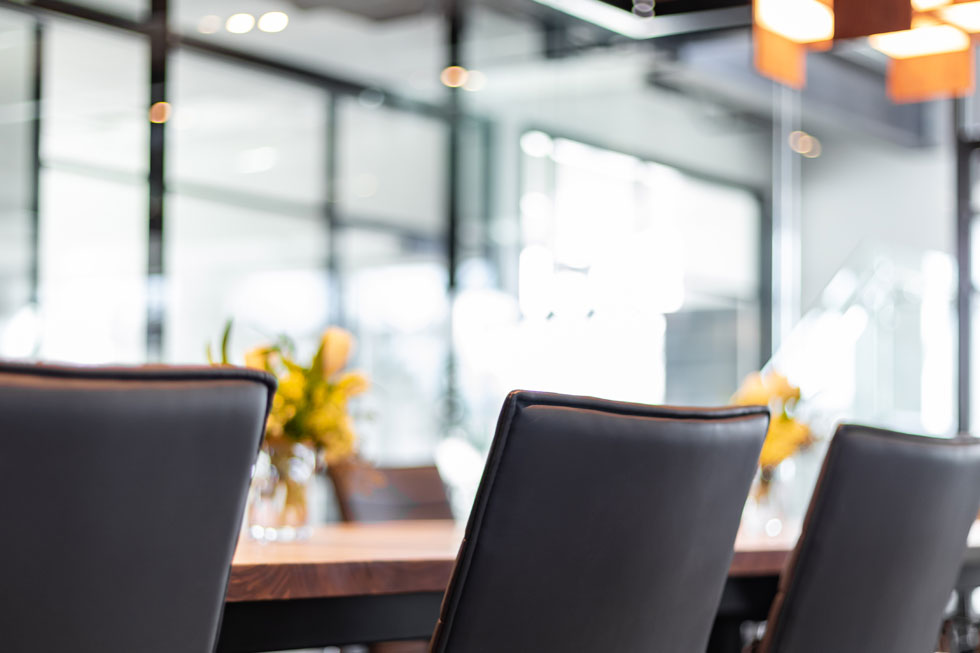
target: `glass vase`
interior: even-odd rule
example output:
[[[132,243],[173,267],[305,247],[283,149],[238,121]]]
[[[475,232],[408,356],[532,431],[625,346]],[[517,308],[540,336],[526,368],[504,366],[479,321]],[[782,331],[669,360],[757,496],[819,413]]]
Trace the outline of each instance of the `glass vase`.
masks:
[[[316,465],[315,453],[312,448],[304,444],[291,441],[268,441],[263,444],[257,460],[252,479],[247,516],[248,530],[251,537],[257,540],[272,542],[287,542],[308,538],[312,531],[309,508],[309,495]]]
[[[748,533],[755,536],[763,536],[774,538],[782,535],[786,522],[784,501],[785,497],[785,487],[781,481],[778,467],[768,467],[758,470],[752,485],[743,515],[742,528]]]

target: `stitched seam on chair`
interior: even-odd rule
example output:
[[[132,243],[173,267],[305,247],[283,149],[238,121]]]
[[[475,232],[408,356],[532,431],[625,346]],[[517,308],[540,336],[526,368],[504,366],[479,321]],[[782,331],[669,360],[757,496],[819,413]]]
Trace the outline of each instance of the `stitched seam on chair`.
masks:
[[[933,437],[883,429],[876,427],[858,424],[842,424],[841,427],[871,437],[888,441],[898,441],[905,444],[929,447],[937,446],[957,448],[975,446],[980,443],[980,439],[967,435],[963,437],[953,438]]]
[[[518,391],[529,401],[528,405],[562,407],[577,410],[591,410],[614,415],[656,417],[668,419],[677,419],[724,420],[766,414],[770,414],[767,406],[691,407],[651,405],[616,401],[589,396],[567,396],[553,393]]]
[[[278,385],[277,379],[270,373],[250,368],[226,366],[222,367],[200,366],[92,367],[13,363],[0,360],[0,379],[4,376],[61,379],[70,381],[113,382],[165,383],[226,382],[259,383],[266,388],[266,403],[256,451],[260,449],[265,428],[265,422],[269,414]]]
[[[145,382],[182,381],[237,380],[261,383],[268,391],[270,405],[277,387],[277,382],[274,376],[266,372],[249,368],[229,366],[221,367],[199,366],[189,366],[101,367],[67,366],[44,364],[29,364],[8,362],[0,360],[0,375],[27,376],[46,378],[89,380],[94,381],[112,380]]]

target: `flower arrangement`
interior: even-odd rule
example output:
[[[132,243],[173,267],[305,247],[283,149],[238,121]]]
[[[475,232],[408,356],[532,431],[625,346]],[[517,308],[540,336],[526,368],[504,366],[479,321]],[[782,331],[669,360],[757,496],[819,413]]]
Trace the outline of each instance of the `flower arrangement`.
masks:
[[[307,366],[297,362],[292,342],[283,336],[275,343],[252,348],[245,355],[245,366],[274,374],[279,382],[267,420],[260,459],[253,477],[253,488],[249,511],[249,527],[253,536],[260,539],[281,540],[303,537],[308,530],[307,491],[317,460],[329,464],[337,463],[354,456],[357,438],[349,408],[349,399],[369,389],[369,380],[361,372],[345,371],[354,343],[353,336],[341,327],[330,327],[323,332],[316,353]],[[230,321],[226,326],[221,342],[221,364],[228,364],[228,344],[231,327]],[[217,365],[209,346],[208,361]]]
[[[356,435],[348,408],[348,399],[366,391],[370,385],[367,378],[359,372],[344,371],[354,344],[352,335],[341,327],[330,327],[324,331],[317,351],[309,365],[304,366],[296,362],[290,350],[279,344],[256,347],[245,354],[245,366],[270,372],[279,379],[279,386],[274,398],[267,424],[265,437],[267,442],[273,445],[277,442],[298,442],[313,446],[326,462],[335,462],[351,456],[355,450]]]
[[[785,376],[777,372],[770,371],[764,374],[756,372],[748,375],[730,401],[737,405],[764,405],[770,407],[771,417],[768,431],[760,456],[760,492],[767,492],[776,468],[785,460],[812,443],[813,439],[810,428],[796,417],[797,410],[800,399],[800,389],[792,385]]]
[[[325,462],[336,462],[354,454],[356,435],[348,407],[349,399],[369,389],[369,380],[360,372],[344,371],[354,346],[353,335],[340,327],[329,327],[322,334],[318,348],[310,363],[305,366],[297,362],[292,341],[281,336],[277,343],[254,347],[245,354],[245,366],[272,373],[279,381],[266,426],[265,445],[272,446],[300,443],[314,448]],[[221,364],[229,364],[228,349],[231,327],[231,321],[226,325],[221,342]],[[208,346],[208,359],[211,364],[218,364]]]

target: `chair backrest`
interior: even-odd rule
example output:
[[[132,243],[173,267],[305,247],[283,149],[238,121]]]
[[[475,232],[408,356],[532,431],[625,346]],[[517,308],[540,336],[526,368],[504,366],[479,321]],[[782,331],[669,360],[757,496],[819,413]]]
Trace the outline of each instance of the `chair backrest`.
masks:
[[[829,448],[796,549],[782,578],[760,650],[770,653],[847,653],[852,652],[925,653],[935,650],[943,613],[965,554],[968,533],[980,505],[980,442],[971,438],[935,439],[852,425],[840,426]]]
[[[658,407],[544,393],[514,392],[506,400],[431,647],[435,653],[578,651],[704,651],[733,553],[733,542],[768,424],[768,410],[758,407],[711,409]]]
[[[402,467],[374,467],[359,461],[328,466],[328,473],[333,483],[342,519],[348,522],[366,522],[439,519],[452,519],[453,515],[445,486],[436,466]]]
[[[38,365],[0,364],[0,558],[0,651],[199,653],[213,651],[251,473],[276,380],[263,372],[234,368],[79,368]]]

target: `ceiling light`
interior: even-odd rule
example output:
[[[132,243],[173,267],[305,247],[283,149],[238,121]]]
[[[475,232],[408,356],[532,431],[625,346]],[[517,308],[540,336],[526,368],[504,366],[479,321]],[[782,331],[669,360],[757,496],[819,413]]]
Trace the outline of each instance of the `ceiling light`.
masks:
[[[967,32],[980,33],[980,1],[944,0],[754,0],[753,37],[754,63],[759,73],[782,84],[799,89],[805,85],[807,51],[828,49],[837,41],[868,37],[871,46],[889,57],[886,85],[888,94],[895,102],[917,102],[953,96],[960,97],[973,92],[973,45]],[[808,139],[800,136],[803,156],[816,157],[820,152],[818,141],[812,148]]]
[[[463,86],[468,79],[469,73],[466,68],[456,65],[446,67],[441,73],[440,78],[441,82],[446,86],[452,88],[457,88]]]
[[[834,14],[830,7],[817,0],[756,0],[754,7],[755,23],[768,30],[800,44],[813,43],[830,40],[834,37]]]
[[[202,17],[198,23],[197,28],[198,32],[205,34],[214,34],[220,30],[222,24],[221,17],[214,15],[207,15]]]
[[[653,0],[634,0],[633,4],[632,13],[641,18],[648,18],[653,17],[654,13],[655,4]]]
[[[942,9],[937,13],[943,21],[971,33],[980,33],[980,2],[966,2],[968,3],[956,4]]]
[[[278,11],[264,13],[258,20],[258,26],[259,30],[269,33],[277,33],[283,31],[287,26],[289,22],[289,17],[285,12]]]
[[[807,158],[815,158],[819,157],[822,151],[822,147],[820,141],[815,137],[803,131],[794,131],[789,134],[788,141],[789,147],[795,152]]]
[[[924,12],[925,11],[931,11],[947,5],[951,4],[952,0],[911,0],[912,6],[916,11]]]
[[[243,34],[252,30],[255,25],[255,19],[251,14],[245,13],[237,13],[229,17],[226,22],[225,27],[228,32],[235,34]]]
[[[158,124],[164,123],[170,118],[172,111],[171,105],[166,102],[156,102],[150,107],[149,114],[149,119],[151,123]]]
[[[965,51],[970,48],[970,37],[958,28],[948,25],[934,25],[926,27],[869,36],[870,45],[875,49],[894,59],[904,59],[936,54]]]

